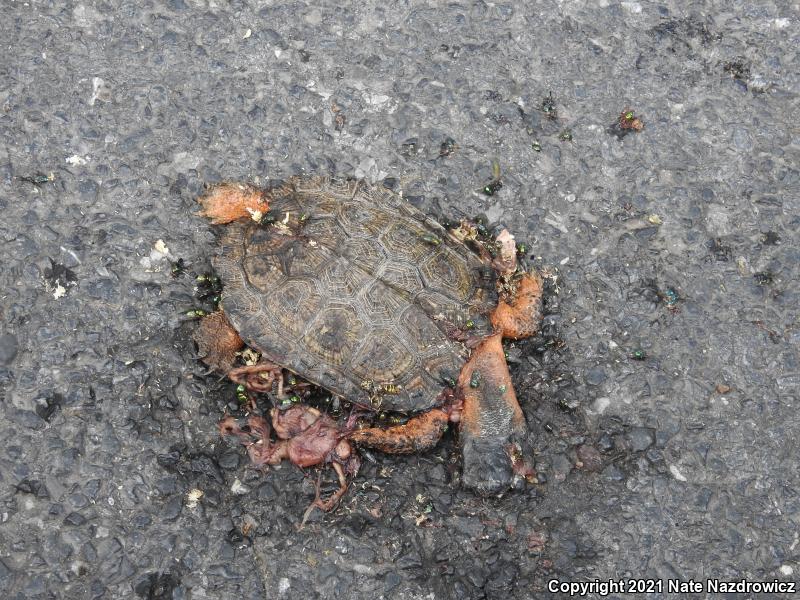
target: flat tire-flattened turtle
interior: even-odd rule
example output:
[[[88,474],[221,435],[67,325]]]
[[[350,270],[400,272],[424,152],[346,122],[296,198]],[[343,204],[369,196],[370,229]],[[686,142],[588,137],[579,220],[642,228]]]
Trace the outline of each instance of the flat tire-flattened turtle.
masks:
[[[221,424],[224,433],[239,435],[256,463],[275,464],[285,458],[303,467],[330,462],[338,472],[342,487],[330,502],[315,501],[315,505],[329,510],[346,488],[346,474],[356,472],[359,460],[351,444],[393,453],[418,452],[433,447],[451,422],[459,423],[463,462],[462,484],[485,493],[496,492],[533,473],[521,450],[527,431],[524,417],[516,398],[502,348],[502,338],[519,339],[535,334],[540,319],[542,279],[517,267],[513,237],[506,232],[491,244],[476,242],[461,229],[450,232],[390,190],[361,181],[297,177],[268,190],[231,182],[212,186],[200,199],[203,215],[224,226],[213,265],[224,286],[219,311],[203,318],[195,336],[203,361],[254,391],[277,391],[283,398],[292,387],[285,381],[284,370],[360,407],[399,411],[411,416],[404,425],[355,429],[353,419],[340,426],[325,414],[306,406],[276,407],[270,413],[277,440],[271,441],[269,423],[254,413],[245,427],[229,416]],[[256,365],[236,366],[237,354],[246,344],[262,356]]]

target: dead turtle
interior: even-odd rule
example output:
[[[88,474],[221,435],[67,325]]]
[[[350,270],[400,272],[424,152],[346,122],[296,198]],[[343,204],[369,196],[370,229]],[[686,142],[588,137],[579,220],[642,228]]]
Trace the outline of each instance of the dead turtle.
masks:
[[[298,376],[365,410],[398,411],[411,416],[407,422],[390,427],[354,428],[355,418],[340,426],[327,414],[303,405],[281,403],[269,412],[277,439],[271,441],[269,423],[254,412],[244,425],[230,416],[221,422],[222,433],[238,435],[257,464],[275,464],[286,458],[303,467],[331,462],[339,475],[340,489],[325,503],[317,496],[314,505],[329,510],[347,489],[346,475],[358,469],[358,457],[351,444],[391,453],[413,453],[433,447],[451,422],[459,424],[463,463],[462,484],[484,493],[497,492],[534,473],[522,453],[527,426],[512,386],[501,341],[534,335],[540,319],[541,281],[538,275],[522,271],[517,265],[514,238],[505,232],[489,243],[481,243],[468,224],[449,231],[390,190],[361,181],[318,178],[294,178],[269,190],[232,182],[214,185],[200,199],[202,214],[218,225],[224,224],[213,265],[224,286],[220,311],[204,317],[195,335],[204,362],[255,392],[277,391],[276,398],[286,398]],[[261,354],[257,364],[236,367],[237,353],[246,345]]]

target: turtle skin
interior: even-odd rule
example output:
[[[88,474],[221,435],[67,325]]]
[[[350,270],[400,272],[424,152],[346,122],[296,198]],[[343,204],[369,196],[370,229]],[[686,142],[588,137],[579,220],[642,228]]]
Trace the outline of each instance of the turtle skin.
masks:
[[[389,190],[359,181],[340,181],[319,177],[293,180],[269,191],[269,212],[262,215],[250,209],[261,220],[239,219],[224,228],[213,264],[224,285],[221,308],[243,341],[273,362],[349,401],[369,405],[378,389],[382,409],[410,412],[425,411],[441,403],[443,389],[453,386],[469,356],[468,343],[479,341],[493,332],[489,316],[498,302],[494,269],[448,231]]]

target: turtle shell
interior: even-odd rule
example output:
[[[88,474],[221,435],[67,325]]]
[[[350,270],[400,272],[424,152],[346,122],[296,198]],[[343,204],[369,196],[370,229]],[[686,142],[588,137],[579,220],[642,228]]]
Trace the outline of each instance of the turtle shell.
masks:
[[[296,179],[269,191],[270,211],[260,223],[239,221],[224,228],[214,266],[224,285],[222,308],[244,341],[272,361],[350,401],[367,404],[379,394],[382,409],[419,412],[438,404],[442,390],[456,379],[469,354],[462,340],[491,333],[488,314],[497,302],[494,271],[469,248],[392,191],[360,181],[339,181],[326,178]]]

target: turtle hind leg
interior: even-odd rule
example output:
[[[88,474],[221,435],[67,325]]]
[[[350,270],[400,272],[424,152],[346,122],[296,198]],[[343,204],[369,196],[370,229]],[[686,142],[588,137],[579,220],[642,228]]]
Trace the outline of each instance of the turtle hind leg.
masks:
[[[496,333],[483,341],[473,352],[468,362],[461,371],[458,382],[464,397],[464,403],[460,426],[460,439],[463,463],[462,482],[465,486],[486,494],[499,492],[513,485],[517,471],[530,471],[521,465],[522,449],[527,433],[525,418],[516,397],[504,355],[501,334]]]
[[[460,430],[463,464],[462,484],[483,493],[496,493],[511,486],[521,478],[531,480],[535,473],[526,458],[527,425],[514,391],[502,344],[502,338],[518,339],[528,337],[536,333],[540,322],[542,281],[538,275],[526,274],[517,282],[515,294],[509,301],[501,301],[490,317],[496,333],[482,341],[473,351],[469,360],[459,375],[459,387],[465,397]]]
[[[245,345],[222,311],[217,311],[201,318],[198,328],[193,335],[193,339],[197,344],[201,360],[211,368],[221,373],[228,373],[234,366],[237,352],[242,349]]]
[[[241,218],[255,218],[260,214],[265,214],[269,209],[269,203],[266,192],[251,185],[231,183],[223,183],[210,186],[207,192],[197,199],[202,207],[200,215],[211,219],[212,224],[225,224]]]

